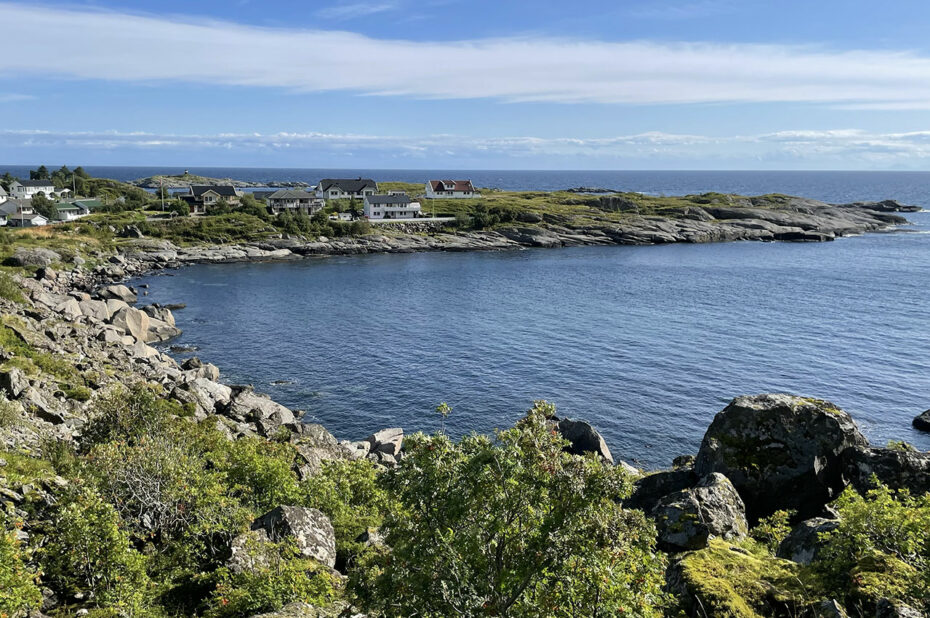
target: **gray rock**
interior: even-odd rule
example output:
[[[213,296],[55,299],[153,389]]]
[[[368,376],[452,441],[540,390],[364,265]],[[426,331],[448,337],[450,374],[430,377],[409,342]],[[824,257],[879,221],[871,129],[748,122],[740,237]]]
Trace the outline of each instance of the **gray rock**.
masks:
[[[700,481],[696,487],[671,494],[662,499],[652,513],[656,521],[659,545],[670,551],[695,550],[705,548],[711,538],[722,538],[728,540],[738,540],[744,538],[748,531],[744,504],[736,490],[726,477],[718,473],[712,473]]]
[[[921,431],[930,432],[930,410],[926,410],[915,418],[912,423],[915,428]]]
[[[893,489],[906,489],[913,495],[922,495],[930,490],[930,452],[922,452],[893,448],[856,447],[848,449],[843,454],[846,478],[857,491],[864,493],[873,487],[872,479],[873,475],[882,483]]]
[[[78,303],[83,315],[90,317],[101,322],[106,322],[110,319],[111,315],[107,302],[100,300],[85,300]]]
[[[338,601],[330,606],[323,608],[310,605],[307,603],[298,601],[290,603],[278,610],[271,612],[253,616],[250,618],[366,618],[366,615],[357,612],[344,602]]]
[[[848,614],[842,605],[834,599],[827,599],[829,600],[824,600],[817,606],[817,616],[820,618],[848,618]]]
[[[557,425],[557,429],[563,438],[569,441],[568,451],[573,454],[582,455],[589,453],[594,453],[609,463],[613,463],[613,458],[607,445],[603,438],[596,429],[588,423],[583,421],[567,419],[561,419]]]
[[[149,317],[149,325],[146,334],[145,341],[149,343],[154,342],[162,342],[181,335],[183,331],[175,326],[156,318]]]
[[[22,394],[21,400],[27,412],[31,413],[42,420],[55,425],[60,425],[65,423],[65,419],[64,412],[56,400],[52,399],[47,399],[38,391],[32,387],[28,387]]]
[[[701,476],[718,471],[729,478],[744,500],[751,522],[779,510],[796,510],[801,518],[814,516],[845,487],[841,454],[849,447],[865,446],[867,442],[847,413],[829,402],[780,394],[738,397],[717,415],[704,436],[695,465],[695,472]]]
[[[328,517],[317,509],[292,506],[279,506],[254,521],[252,525],[253,530],[263,529],[274,543],[292,539],[302,556],[312,558],[329,567],[334,567],[336,560],[335,536],[332,525]]]
[[[370,449],[371,453],[382,453],[390,456],[396,458],[401,451],[402,447],[404,434],[403,429],[399,428],[391,428],[381,430],[369,436],[366,440],[370,445]]]
[[[230,555],[225,565],[234,573],[243,573],[266,567],[272,562],[273,556],[271,555],[270,540],[267,533],[264,529],[248,531],[233,538],[230,544]]]
[[[926,618],[924,613],[904,603],[894,600],[883,598],[876,604],[876,618]]]
[[[635,481],[632,494],[624,503],[624,507],[650,512],[654,509],[661,499],[670,494],[684,490],[694,486],[699,480],[691,468],[684,469],[661,471],[645,475]]]
[[[62,261],[61,256],[54,251],[43,248],[31,248],[17,247],[10,259],[13,265],[24,267],[47,267],[53,263]]]
[[[22,392],[29,388],[30,384],[24,373],[19,368],[11,368],[0,373],[0,390],[4,391],[9,398],[14,399],[19,397]]]
[[[228,405],[231,399],[232,393],[232,389],[225,385],[203,378],[197,378],[184,384],[184,389],[188,391],[194,398],[199,408],[208,414],[214,413],[218,407]]]
[[[69,298],[55,308],[55,311],[62,315],[65,318],[72,321],[75,320],[83,315],[79,303],[74,298]]]
[[[280,425],[295,422],[296,418],[292,412],[284,406],[273,401],[265,395],[256,394],[252,389],[247,388],[236,393],[231,400],[227,415],[231,418],[243,421],[269,421],[274,425]]]
[[[111,324],[136,338],[139,342],[144,342],[148,341],[148,333],[150,325],[150,319],[148,315],[142,311],[135,308],[127,306],[114,314],[111,319]]]
[[[777,557],[789,560],[801,564],[809,564],[815,559],[826,542],[820,538],[821,534],[835,530],[840,523],[836,520],[821,518],[813,518],[799,523],[780,544],[777,551]]]
[[[137,294],[133,292],[126,286],[121,284],[119,285],[111,285],[101,288],[97,293],[98,298],[105,300],[115,299],[131,304],[137,302]]]

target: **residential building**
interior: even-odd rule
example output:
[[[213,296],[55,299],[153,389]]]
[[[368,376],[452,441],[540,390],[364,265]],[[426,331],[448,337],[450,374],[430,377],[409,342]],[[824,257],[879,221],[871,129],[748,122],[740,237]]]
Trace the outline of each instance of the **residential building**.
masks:
[[[480,197],[480,194],[476,192],[470,180],[431,180],[426,183],[426,197],[430,199],[441,198],[471,198]]]
[[[325,201],[317,196],[313,193],[302,190],[282,189],[272,193],[265,198],[270,209],[273,214],[278,214],[285,211],[293,212],[301,212],[308,215],[311,215],[321,210],[325,205]]]
[[[362,199],[366,196],[370,196],[376,194],[378,190],[377,184],[374,180],[359,178],[353,179],[322,179],[318,185],[317,192],[317,197],[325,199],[346,199],[357,198]]]
[[[83,207],[77,202],[63,202],[65,201],[55,204],[55,221],[63,222],[76,220],[91,213],[90,210]]]
[[[9,196],[8,192],[4,189],[2,185],[0,185],[0,204],[1,204],[7,200]]]
[[[201,215],[206,214],[206,206],[202,201],[198,201],[195,196],[188,194],[181,194],[176,197],[186,203],[188,207],[190,215]]]
[[[364,198],[364,213],[367,218],[375,220],[382,219],[407,219],[419,217],[421,213],[421,206],[419,202],[412,201],[405,193],[394,193],[390,195],[372,195]]]
[[[232,185],[190,185],[188,196],[195,202],[207,207],[213,205],[222,200],[231,206],[239,205],[242,192]]]
[[[8,222],[14,218],[26,215],[31,215],[35,213],[30,201],[23,199],[9,199],[0,205],[0,214],[6,216]]]
[[[48,198],[55,190],[54,184],[49,180],[16,180],[11,183],[10,188],[10,193],[14,198],[21,199],[30,199],[38,193],[42,193]]]

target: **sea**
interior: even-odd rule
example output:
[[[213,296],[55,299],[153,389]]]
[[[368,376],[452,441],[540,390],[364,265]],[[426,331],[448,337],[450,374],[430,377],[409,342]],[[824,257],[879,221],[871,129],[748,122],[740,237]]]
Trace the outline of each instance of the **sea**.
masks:
[[[139,279],[151,286],[143,302],[187,303],[174,314],[185,334],[168,345],[196,347],[192,354],[220,366],[225,382],[251,385],[326,427],[339,438],[360,439],[385,426],[430,432],[441,428],[436,406],[443,401],[453,408],[444,428],[455,436],[510,427],[537,399],[552,401],[562,415],[588,420],[602,433],[615,457],[645,468],[667,467],[674,456],[695,453],[712,417],[738,395],[777,391],[830,400],[848,411],[874,445],[902,439],[930,451],[930,437],[911,428],[911,419],[930,405],[930,212],[906,213],[911,223],[894,230],[814,244],[740,242],[700,245],[585,247],[477,253],[442,253],[332,257],[293,262],[195,266]],[[837,202],[891,199],[930,208],[930,172],[825,172],[334,170],[191,168],[191,173],[273,183],[298,180],[314,184],[322,177],[370,177],[379,181],[424,182],[431,178],[470,178],[479,187],[544,191],[583,186],[666,195],[719,191],[753,195],[778,192]],[[87,168],[91,174],[126,180],[182,170],[163,168]]]

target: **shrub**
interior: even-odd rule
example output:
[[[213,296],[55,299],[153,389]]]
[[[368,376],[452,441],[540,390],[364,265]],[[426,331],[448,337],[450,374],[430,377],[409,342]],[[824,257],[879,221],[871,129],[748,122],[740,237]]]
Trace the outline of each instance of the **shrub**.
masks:
[[[5,395],[0,395],[0,428],[12,427],[22,421],[23,419],[20,408],[17,404],[8,400]]]
[[[133,614],[142,609],[150,593],[151,583],[146,573],[146,558],[131,547],[128,534],[122,529],[120,518],[115,509],[91,489],[77,489],[63,499],[49,528],[48,544],[42,550],[42,567],[48,579],[59,592],[71,595],[78,592],[88,593],[88,601],[101,608],[112,608],[126,614]]]
[[[98,397],[94,404],[93,415],[82,431],[81,444],[83,451],[89,451],[94,445],[117,441],[122,441],[133,444],[143,437],[159,434],[167,422],[165,408],[150,390],[140,383],[129,388],[119,385],[112,387]]]
[[[472,435],[455,444],[444,434],[411,436],[405,443],[406,455],[401,464],[386,475],[386,484],[400,502],[397,513],[389,514],[382,528],[390,551],[368,555],[351,584],[360,604],[395,616],[418,615],[614,615],[625,612],[640,616],[661,616],[663,560],[654,552],[655,530],[639,511],[624,511],[617,501],[630,493],[631,483],[621,469],[604,464],[593,455],[578,457],[562,451],[567,443],[548,427],[546,418],[555,408],[540,401],[514,429],[498,433],[494,439]]]
[[[216,582],[205,616],[209,618],[234,618],[274,611],[291,602],[302,601],[318,607],[330,605],[336,597],[337,582],[329,571],[313,560],[298,558],[294,549],[286,546],[262,552],[266,563],[259,567],[235,573],[223,567],[212,576]]]
[[[767,549],[770,553],[774,555],[784,538],[788,536],[792,529],[790,522],[795,512],[780,510],[767,517],[760,520],[756,526],[750,532],[750,536]]]
[[[334,527],[337,551],[344,560],[362,549],[355,539],[366,530],[379,527],[390,506],[388,494],[379,484],[379,474],[372,462],[365,460],[352,461],[325,461],[320,472],[301,483],[301,503],[305,506],[319,509],[329,517]]]
[[[262,513],[282,504],[292,504],[298,497],[298,484],[296,476],[292,469],[294,451],[291,445],[271,442],[258,438],[244,438],[239,440],[222,444],[213,454],[211,458],[218,470],[225,474],[228,490],[245,504]]]
[[[875,601],[884,596],[895,597],[925,611],[930,610],[930,534],[930,494],[914,497],[904,490],[895,492],[877,482],[877,487],[863,496],[848,488],[835,504],[840,516],[840,526],[835,530],[825,534],[827,542],[813,566],[823,580],[825,588],[845,596],[848,602],[872,612]]]
[[[37,585],[38,575],[25,564],[26,557],[19,541],[13,532],[9,532],[0,527],[0,616],[22,615],[29,610],[38,608],[42,600],[42,595]]]

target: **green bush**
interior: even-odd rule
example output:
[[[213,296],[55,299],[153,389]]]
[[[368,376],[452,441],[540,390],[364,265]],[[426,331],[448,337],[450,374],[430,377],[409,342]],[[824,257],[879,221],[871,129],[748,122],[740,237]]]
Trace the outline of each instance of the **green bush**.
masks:
[[[293,504],[298,498],[298,481],[292,469],[294,450],[291,445],[272,442],[259,438],[244,438],[236,441],[221,444],[219,449],[213,452],[211,459],[218,471],[225,474],[227,489],[242,502],[258,512],[263,513],[282,504]]]
[[[850,488],[845,491],[835,505],[840,515],[840,526],[835,530],[825,534],[827,542],[813,566],[822,579],[822,584],[826,590],[845,598],[850,609],[854,606],[873,613],[875,601],[886,596],[896,598],[924,611],[930,611],[930,523],[930,493],[915,498],[905,491],[895,492],[878,483],[876,488],[861,496]]]
[[[761,519],[755,527],[750,532],[750,536],[763,546],[774,556],[779,546],[784,539],[790,533],[792,529],[790,521],[795,512],[790,511],[779,510],[768,517]]]
[[[38,586],[38,573],[26,566],[26,555],[20,543],[15,534],[0,527],[0,616],[23,615],[26,611],[38,608],[42,600],[42,596]]]
[[[636,616],[661,616],[664,599],[662,589],[664,560],[654,551],[655,529],[639,511],[625,511],[617,502],[630,493],[631,482],[621,469],[601,463],[593,454],[583,458],[563,452],[566,442],[548,428],[546,418],[555,408],[541,401],[516,428],[498,433],[495,439],[472,435],[455,444],[445,434],[412,436],[405,441],[405,459],[385,477],[386,485],[400,502],[399,509],[387,517],[382,528],[389,550],[368,555],[351,583],[359,604],[390,616],[427,615],[494,615],[501,616],[616,615],[624,611]]]
[[[23,419],[19,404],[9,401],[5,395],[0,395],[0,428],[5,428],[12,427],[20,423]]]
[[[355,542],[356,538],[367,530],[380,527],[384,517],[391,507],[389,496],[379,482],[379,474],[372,462],[365,460],[351,461],[325,461],[320,472],[301,483],[301,503],[305,506],[319,509],[329,517],[334,527],[337,551],[344,560],[361,550],[361,545]]]
[[[91,489],[77,489],[63,498],[49,527],[48,541],[41,554],[41,564],[46,577],[58,592],[70,596],[79,592],[84,593],[89,603],[102,608],[111,608],[123,614],[131,615],[140,611],[146,604],[151,592],[151,583],[146,572],[146,558],[130,546],[129,538],[115,509]]]
[[[313,560],[298,558],[294,549],[287,547],[263,548],[263,564],[253,569],[247,569],[237,573],[221,567],[213,576],[216,585],[204,615],[208,618],[237,618],[276,610],[289,603],[300,601],[319,607],[330,606],[337,595],[337,582],[329,571]]]
[[[140,438],[159,434],[167,423],[165,406],[144,384],[137,384],[128,388],[121,385],[114,385],[96,399],[89,422],[83,427],[81,435],[81,448],[86,453],[95,445],[119,441],[134,445]]]

